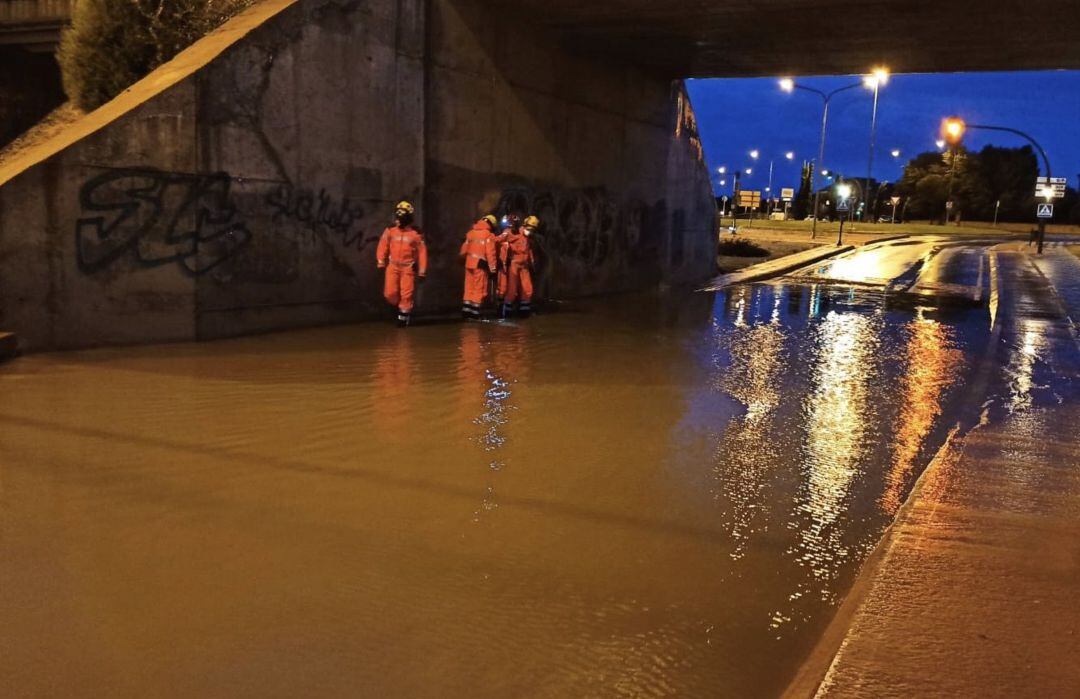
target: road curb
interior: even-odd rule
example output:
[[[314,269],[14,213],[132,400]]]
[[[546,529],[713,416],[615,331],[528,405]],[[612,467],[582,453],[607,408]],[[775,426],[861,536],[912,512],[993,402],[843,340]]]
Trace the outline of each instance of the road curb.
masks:
[[[965,438],[971,431],[963,432],[961,425],[957,423],[949,433],[941,446],[916,480],[910,492],[874,548],[864,561],[850,588],[826,628],[781,695],[782,699],[814,699],[828,679],[835,666],[840,660],[855,622],[870,594],[879,571],[888,563],[904,522],[908,521],[917,501],[931,476],[927,475],[938,469],[954,455],[962,451]]]
[[[845,245],[840,247],[822,246],[796,253],[748,267],[742,270],[717,276],[698,291],[717,291],[732,285],[753,282],[775,277],[811,264],[854,250],[855,246]]]
[[[12,359],[18,355],[18,337],[13,333],[9,333],[0,331],[0,363]]]

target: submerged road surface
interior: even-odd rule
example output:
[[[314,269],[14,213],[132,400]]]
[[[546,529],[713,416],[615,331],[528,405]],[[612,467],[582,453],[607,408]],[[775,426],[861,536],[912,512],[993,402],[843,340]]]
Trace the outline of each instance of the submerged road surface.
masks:
[[[31,356],[0,368],[0,695],[569,697],[574,696],[774,696],[784,689],[931,456],[977,401],[992,315],[983,307],[892,304],[890,292],[934,270],[934,282],[989,287],[987,256],[978,247],[925,256],[930,242],[867,251],[779,281],[710,293],[623,297],[578,304],[513,325],[434,323],[403,331],[376,324],[218,342]]]

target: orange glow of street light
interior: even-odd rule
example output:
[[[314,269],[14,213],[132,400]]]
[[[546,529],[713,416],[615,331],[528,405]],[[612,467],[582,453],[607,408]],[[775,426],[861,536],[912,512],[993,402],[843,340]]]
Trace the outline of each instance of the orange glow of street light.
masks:
[[[962,139],[966,129],[966,125],[964,121],[957,117],[951,117],[943,120],[942,130],[942,134],[950,144],[955,145],[959,143]]]

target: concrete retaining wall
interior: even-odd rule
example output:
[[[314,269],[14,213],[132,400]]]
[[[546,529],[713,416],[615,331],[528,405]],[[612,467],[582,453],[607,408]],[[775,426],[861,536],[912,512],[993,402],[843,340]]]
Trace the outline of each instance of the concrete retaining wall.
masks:
[[[373,254],[376,241],[400,197],[418,201],[434,264],[422,302],[425,308],[452,307],[460,298],[457,246],[472,220],[490,209],[536,212],[544,218],[542,288],[551,295],[566,296],[640,287],[658,280],[701,280],[712,270],[712,202],[689,102],[681,85],[623,68],[572,58],[539,35],[524,33],[524,18],[492,12],[473,0],[266,0],[93,114],[54,143],[0,166],[0,328],[18,332],[29,349],[78,347],[97,344],[211,338],[262,330],[376,317],[383,312]]]

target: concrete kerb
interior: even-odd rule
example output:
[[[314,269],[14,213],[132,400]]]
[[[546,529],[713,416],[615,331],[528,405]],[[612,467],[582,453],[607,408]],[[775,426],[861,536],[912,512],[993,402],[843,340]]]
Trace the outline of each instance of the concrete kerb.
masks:
[[[783,699],[811,699],[817,696],[839,660],[848,641],[852,626],[871,592],[878,573],[888,562],[905,523],[909,520],[928,483],[935,477],[937,472],[962,453],[965,441],[974,429],[978,429],[981,418],[981,407],[955,424],[941,446],[915,481],[910,492],[876,545],[863,563],[852,585],[832,619],[783,693]],[[997,318],[1000,289],[999,269],[996,254],[991,250],[988,259],[989,273],[991,329],[987,347],[996,347],[1001,339],[1002,327]],[[977,372],[973,387],[975,395],[985,395],[988,381],[986,368],[989,364],[984,362],[982,371]]]
[[[930,474],[962,449],[965,435],[959,423],[948,434],[944,443],[916,481],[893,521],[887,528],[876,546],[863,563],[853,584],[828,626],[782,695],[782,699],[814,699],[825,682],[844,649],[852,624],[867,598],[873,586],[877,571],[885,566],[894,550],[893,546],[905,521],[909,518],[925,485],[931,478]]]
[[[854,246],[849,245],[839,247],[823,246],[796,253],[748,267],[741,270],[716,277],[698,291],[716,291],[735,284],[748,283],[775,277],[811,264],[854,250]]]

